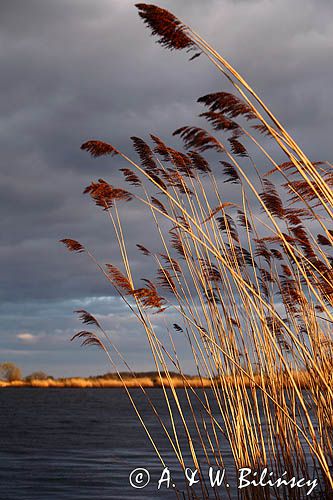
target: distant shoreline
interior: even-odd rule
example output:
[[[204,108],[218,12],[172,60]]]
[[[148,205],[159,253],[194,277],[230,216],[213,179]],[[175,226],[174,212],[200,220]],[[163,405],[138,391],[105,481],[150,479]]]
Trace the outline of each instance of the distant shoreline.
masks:
[[[47,388],[119,388],[126,386],[132,388],[155,388],[168,387],[172,386],[176,388],[190,387],[195,388],[208,388],[212,386],[212,381],[207,378],[201,378],[197,376],[184,375],[182,378],[180,375],[170,374],[170,378],[164,375],[160,376],[150,372],[146,374],[141,374],[134,377],[129,373],[121,374],[122,380],[115,374],[108,374],[103,376],[83,378],[79,377],[74,377],[54,379],[54,378],[27,380],[15,380],[10,382],[0,381],[0,388],[19,388],[24,387]],[[269,379],[258,375],[254,375],[252,380],[246,377],[233,377],[228,375],[223,377],[232,385],[243,385],[254,388],[257,383],[262,386],[269,383]],[[298,386],[305,389],[311,385],[311,376],[306,372],[294,372],[294,378]],[[278,376],[282,385],[285,386],[289,383],[286,378],[283,382],[283,374],[279,374]],[[221,385],[221,382],[215,377],[213,385]]]

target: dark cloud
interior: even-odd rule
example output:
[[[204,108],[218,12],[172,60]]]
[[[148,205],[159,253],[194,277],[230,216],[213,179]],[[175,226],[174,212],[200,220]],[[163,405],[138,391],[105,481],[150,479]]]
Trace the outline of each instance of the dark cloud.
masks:
[[[0,82],[1,212],[1,295],[5,319],[2,323],[1,357],[9,357],[30,369],[51,366],[61,370],[72,365],[86,371],[76,352],[60,343],[71,336],[74,326],[67,301],[84,301],[84,297],[106,296],[112,292],[85,257],[69,255],[56,241],[69,235],[89,245],[103,261],[117,261],[116,244],[106,218],[80,193],[90,180],[102,177],[109,179],[119,178],[115,170],[116,161],[93,160],[78,150],[81,142],[93,137],[108,140],[128,152],[130,135],[147,136],[151,131],[167,140],[174,128],[195,121],[200,108],[195,102],[197,97],[207,92],[227,88],[226,83],[203,56],[188,64],[186,54],[167,52],[157,45],[143,26],[132,3],[124,0],[58,0],[54,2],[14,0],[0,5],[1,78]],[[173,0],[164,0],[160,5],[173,11],[205,37],[239,69],[313,158],[331,159],[332,85],[333,71],[330,62],[332,50],[332,3],[328,0],[258,1],[221,0],[177,2]],[[143,239],[155,245],[153,228],[148,228],[134,204],[124,214],[130,248]],[[147,263],[130,249],[136,274],[139,278],[149,271]],[[137,346],[137,364],[146,367],[144,351]],[[36,337],[35,342],[22,344],[22,332]],[[97,358],[93,357],[90,371],[97,367]],[[57,345],[57,330],[64,332]],[[103,304],[113,313],[114,304]]]

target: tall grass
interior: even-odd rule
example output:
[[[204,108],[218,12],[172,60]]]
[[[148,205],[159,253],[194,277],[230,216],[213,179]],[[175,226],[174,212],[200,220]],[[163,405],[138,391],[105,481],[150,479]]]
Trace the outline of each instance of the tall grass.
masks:
[[[288,473],[288,477],[321,477],[323,499],[332,493],[332,343],[333,263],[332,196],[333,172],[330,163],[310,160],[242,76],[202,38],[168,11],[152,5],[138,4],[139,14],[161,45],[171,49],[190,51],[191,59],[206,56],[234,89],[235,93],[221,91],[198,98],[203,107],[202,117],[210,127],[184,126],[173,134],[182,139],[186,153],[169,146],[153,134],[149,144],[140,138],[132,137],[137,159],[130,158],[113,145],[92,139],[81,146],[94,157],[113,155],[127,164],[120,169],[132,190],[114,186],[102,179],[92,183],[84,190],[109,216],[124,267],[99,264],[89,249],[73,239],[62,239],[70,251],[87,253],[124,301],[145,331],[169,411],[168,422],[157,416],[181,467],[187,467],[179,434],[184,432],[194,466],[199,467],[199,456],[205,456],[208,463],[224,467],[222,440],[228,439],[236,468],[247,467],[257,470],[267,466],[277,474]],[[138,250],[150,260],[156,278],[148,277],[140,284],[134,281],[122,216],[122,204],[131,202],[142,209],[146,224],[152,223],[161,247],[160,252],[152,252],[144,241],[138,242]],[[83,323],[93,326],[94,331],[82,331],[73,337],[103,348],[115,370],[118,356],[124,361],[109,334],[89,312],[79,311]],[[192,387],[185,377],[177,346],[179,335],[185,338],[199,379],[210,379],[210,389]],[[249,498],[282,498],[285,493],[256,489],[243,494]],[[171,369],[178,372],[185,388],[186,399],[180,399],[172,378],[168,375]],[[169,343],[154,325],[155,313],[165,317]],[[149,430],[141,418],[132,396],[125,387],[134,407],[161,461],[165,463]],[[194,412],[192,397],[201,403],[201,413]],[[300,489],[292,492],[293,498],[303,498],[307,494]],[[167,324],[169,312],[179,317],[176,323]],[[202,486],[202,499],[213,495]],[[302,372],[307,380],[307,392],[303,391]],[[192,426],[184,406],[190,411]],[[286,161],[279,161],[282,152]]]

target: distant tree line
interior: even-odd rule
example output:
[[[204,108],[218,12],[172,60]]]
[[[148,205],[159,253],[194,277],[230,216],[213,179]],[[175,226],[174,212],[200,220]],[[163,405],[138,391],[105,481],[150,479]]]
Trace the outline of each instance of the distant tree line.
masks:
[[[20,368],[16,364],[12,362],[2,362],[0,365],[0,379],[7,382],[11,382],[15,380],[22,380],[22,372]],[[25,377],[25,380],[29,382],[33,380],[42,380],[54,378],[42,371],[35,371]]]

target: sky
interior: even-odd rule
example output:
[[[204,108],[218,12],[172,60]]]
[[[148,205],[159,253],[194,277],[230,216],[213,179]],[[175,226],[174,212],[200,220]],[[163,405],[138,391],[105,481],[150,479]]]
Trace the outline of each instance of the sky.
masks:
[[[12,0],[0,3],[0,142],[1,146],[0,193],[1,216],[0,247],[0,361],[13,361],[21,367],[25,375],[36,370],[43,370],[55,376],[92,375],[109,371],[110,367],[102,352],[82,349],[68,340],[81,326],[73,311],[84,307],[101,320],[121,351],[136,370],[149,370],[153,367],[144,334],[118,298],[86,256],[69,254],[57,240],[70,236],[87,246],[103,262],[119,263],[115,241],[106,217],[81,193],[87,184],[101,177],[113,182],[118,176],[114,160],[106,159],[93,160],[79,148],[86,139],[96,138],[107,141],[133,156],[129,138],[134,135],[145,138],[152,132],[167,141],[175,129],[186,124],[198,124],[197,114],[203,110],[194,102],[200,96],[213,91],[225,90],[226,83],[203,56],[190,63],[186,54],[167,51],[157,44],[142,23],[132,2],[123,0]],[[301,145],[311,158],[332,161],[333,69],[331,62],[333,50],[333,5],[331,0],[161,0],[159,5],[172,11],[204,37],[240,71]],[[143,277],[148,270],[146,260],[130,249],[143,240],[153,247],[155,238],[153,228],[145,224],[136,206],[127,205],[124,215],[125,229],[135,277]],[[156,317],[156,327],[163,330],[165,321]]]

